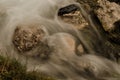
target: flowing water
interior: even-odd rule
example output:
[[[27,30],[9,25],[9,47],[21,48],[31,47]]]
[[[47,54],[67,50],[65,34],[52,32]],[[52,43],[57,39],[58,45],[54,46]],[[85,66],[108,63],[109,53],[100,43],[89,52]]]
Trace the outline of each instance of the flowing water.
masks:
[[[23,64],[27,63],[28,72],[30,70],[36,70],[45,73],[58,79],[59,80],[118,80],[120,79],[119,74],[120,76],[120,66],[110,58],[110,60],[106,54],[109,48],[104,45],[105,39],[102,39],[103,35],[97,30],[96,26],[101,26],[97,24],[96,24],[92,17],[92,16],[87,13],[86,12],[82,6],[73,0],[0,0],[0,41],[1,55],[9,56],[9,57],[18,59]],[[39,59],[41,57],[36,57],[26,56],[21,54],[14,49],[14,46],[12,42],[14,32],[16,28],[20,25],[29,25],[32,24],[39,24],[43,26],[48,34],[45,38],[48,42],[49,46],[55,46],[56,51],[51,53],[49,57],[51,57],[50,58],[44,61],[43,61]],[[87,33],[80,31],[76,29],[71,25],[63,22],[58,18],[57,14],[59,9],[62,7],[70,5],[70,4],[74,4],[78,6],[79,6],[81,12],[85,18],[91,26],[92,31]],[[68,37],[69,40],[69,38],[73,41],[72,43],[73,45],[75,40],[77,46],[81,44],[84,48],[86,54],[81,55],[83,56],[76,55],[76,51],[72,50],[68,42],[65,38]],[[91,37],[97,40],[88,40],[90,36],[88,35],[94,35]],[[32,51],[28,52],[32,54]]]

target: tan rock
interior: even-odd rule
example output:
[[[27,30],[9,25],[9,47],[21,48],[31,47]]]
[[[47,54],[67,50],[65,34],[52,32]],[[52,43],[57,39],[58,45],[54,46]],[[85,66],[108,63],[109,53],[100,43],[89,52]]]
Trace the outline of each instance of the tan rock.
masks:
[[[34,47],[35,47],[40,43],[42,42],[43,38],[47,35],[45,31],[38,25],[20,25],[20,27],[19,25],[15,31],[13,38],[13,43],[19,52],[25,52],[30,50]]]
[[[88,26],[88,24],[83,17],[80,12],[81,11],[76,11],[72,13],[66,14],[62,16],[61,17],[64,22],[69,23],[73,25],[74,25],[75,28],[80,29],[86,26],[87,24]]]
[[[106,0],[98,0],[98,3],[97,1],[99,8],[96,10],[95,11],[99,19],[103,26],[104,30],[110,32],[114,27],[114,25],[113,24],[120,19],[120,6],[117,4],[113,2],[110,2]]]

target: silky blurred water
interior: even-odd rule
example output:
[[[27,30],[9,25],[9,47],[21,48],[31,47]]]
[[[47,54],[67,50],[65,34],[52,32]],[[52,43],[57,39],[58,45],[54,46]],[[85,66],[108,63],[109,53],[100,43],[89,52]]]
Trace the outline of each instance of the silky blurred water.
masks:
[[[57,15],[58,11],[60,8],[68,5],[73,4],[77,5],[80,9],[81,12],[85,18],[91,26],[97,36],[96,41],[97,39],[101,41],[101,34],[97,31],[96,26],[93,22],[90,16],[85,11],[81,5],[73,0],[0,0],[0,41],[1,55],[6,55],[9,57],[18,59],[22,64],[28,63],[27,64],[28,71],[31,70],[36,70],[45,73],[58,79],[59,80],[119,80],[120,71],[120,67],[117,63],[110,60],[103,56],[104,57],[96,55],[95,56],[96,51],[92,48],[91,49],[91,45],[86,42],[84,34],[81,34],[81,32],[74,28],[73,25],[68,24],[63,22],[59,19]],[[33,24],[31,23],[42,25],[46,30],[48,34],[49,35],[45,38],[48,42],[49,46],[54,46],[55,48],[55,52],[52,52],[49,59],[45,61],[40,60],[39,57],[31,57],[23,55],[22,55],[14,49],[14,46],[12,42],[14,32],[18,25],[26,25]],[[85,54],[81,56],[76,55],[76,52],[70,48],[69,42],[65,40],[66,36],[67,37],[74,41],[72,42],[77,41],[78,46],[80,44],[84,46],[88,51],[89,54]],[[31,52],[32,54],[32,51],[28,52],[30,53]],[[98,47],[99,49],[99,44]]]

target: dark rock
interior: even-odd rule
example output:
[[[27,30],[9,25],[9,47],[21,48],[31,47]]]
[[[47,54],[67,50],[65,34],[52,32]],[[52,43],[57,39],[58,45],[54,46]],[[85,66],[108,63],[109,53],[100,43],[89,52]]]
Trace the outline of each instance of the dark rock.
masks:
[[[108,0],[108,1],[118,3],[116,4],[120,4],[120,0]]]
[[[73,4],[69,5],[59,9],[58,15],[60,16],[66,14],[73,12],[79,9],[79,7]]]

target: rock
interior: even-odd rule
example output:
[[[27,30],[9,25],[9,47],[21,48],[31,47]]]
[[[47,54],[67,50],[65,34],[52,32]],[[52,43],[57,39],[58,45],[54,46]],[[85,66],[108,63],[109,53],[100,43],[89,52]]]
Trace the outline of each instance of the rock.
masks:
[[[116,45],[120,45],[120,20],[119,20],[115,22],[114,25],[114,29],[112,30],[111,31],[108,36],[109,40],[113,43],[118,44]]]
[[[55,51],[56,51],[55,54],[60,54],[58,53],[68,56],[77,55],[81,55],[85,53],[82,45],[77,46],[79,45],[75,45],[78,44],[74,37],[72,35],[65,33],[57,33],[47,38],[47,43],[48,41],[49,46],[54,47]]]
[[[75,28],[80,29],[86,26],[87,24],[88,26],[88,24],[83,17],[79,9],[79,6],[74,4],[72,4],[67,6],[66,6],[59,9],[58,14],[58,15],[64,22],[74,25]],[[87,10],[89,6],[87,5],[83,5],[86,7]]]
[[[81,14],[80,11],[76,11],[68,14],[65,14],[62,16],[61,17],[62,20],[67,23],[74,25],[75,28],[80,29],[86,27],[88,24]]]
[[[62,16],[62,15],[70,13],[75,11],[79,9],[79,7],[73,4],[69,5],[59,9],[58,14],[58,16]]]
[[[97,3],[99,7],[99,8],[96,9],[95,12],[97,15],[97,16],[102,24],[105,31],[110,32],[113,28],[114,30],[114,25],[113,24],[120,19],[120,6],[117,4],[113,2],[113,3],[106,0],[98,0]]]
[[[69,34],[65,33],[57,33],[52,35],[46,39],[49,45],[54,47],[55,48],[57,52],[55,53],[66,53],[73,52],[71,53],[75,52],[75,45],[76,43],[73,36]]]
[[[85,52],[83,46],[80,44],[77,48],[79,52],[78,56],[79,55],[81,55],[85,54]]]
[[[118,3],[116,4],[120,4],[120,0],[108,0],[108,1]]]
[[[32,25],[20,25],[22,26],[18,26],[15,31],[14,34],[13,39],[13,43],[15,47],[16,47],[19,52],[26,52],[31,50],[35,47],[40,43],[42,43],[42,41],[47,34],[46,33],[41,27],[37,25],[38,26]]]
[[[96,4],[98,0],[78,0],[76,1],[83,5],[86,10],[90,10],[91,7],[92,9],[96,7],[94,6],[98,5]]]
[[[14,33],[13,39],[13,43],[15,47],[16,50],[20,53],[26,56],[27,56],[37,59],[41,60],[45,60],[49,58],[49,56],[53,49],[48,44],[45,40],[46,37],[49,36],[47,32],[44,27],[45,26],[39,25],[33,25],[35,24],[31,25],[32,24],[28,25],[21,25],[17,27]]]

